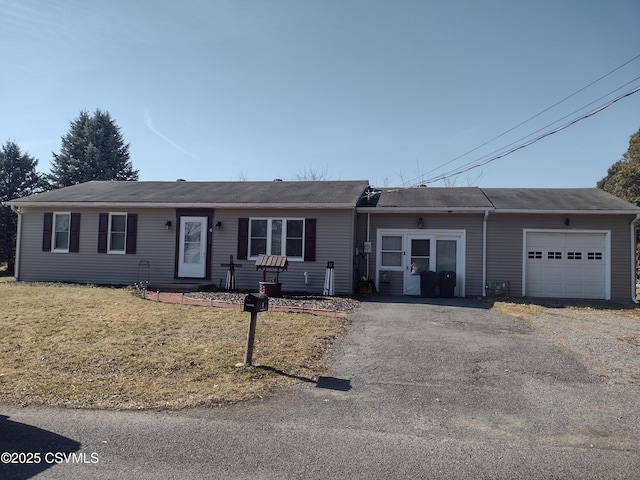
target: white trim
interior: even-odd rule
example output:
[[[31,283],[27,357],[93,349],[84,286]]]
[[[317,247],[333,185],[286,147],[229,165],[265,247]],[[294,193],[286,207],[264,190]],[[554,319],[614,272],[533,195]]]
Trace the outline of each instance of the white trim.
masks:
[[[53,212],[52,221],[51,251],[51,253],[69,253],[70,242],[71,222],[71,212]],[[59,215],[67,215],[69,218],[68,228],[67,235],[67,244],[66,248],[55,248],[56,242],[56,217]]]
[[[457,213],[460,214],[464,213],[473,214],[483,214],[487,208],[494,210],[492,207],[434,207],[426,206],[404,207],[390,207],[379,206],[375,207],[356,207],[358,213],[392,214],[406,213],[437,214]]]
[[[633,215],[638,214],[638,209],[622,210],[548,210],[526,209],[494,209],[494,213],[499,214],[528,214],[561,215]]]
[[[113,254],[118,255],[126,253],[127,233],[127,212],[109,212],[108,228],[107,233],[107,254]],[[122,250],[118,250],[112,249],[111,245],[112,227],[112,216],[125,216],[124,231],[124,241]]]
[[[523,228],[522,259],[522,296],[526,297],[526,278],[527,248],[527,233],[545,233],[568,234],[605,234],[605,252],[604,256],[605,266],[605,296],[604,300],[611,300],[611,230],[591,229],[575,229],[571,230],[561,229],[549,229],[527,228]]]
[[[282,236],[281,251],[280,255],[286,255],[286,250],[288,221],[302,221],[302,234],[301,239],[302,245],[302,251],[300,256],[287,256],[288,261],[304,261],[305,255],[305,243],[306,223],[305,218],[291,217],[249,217],[248,244],[247,260],[257,260],[258,255],[251,255],[251,247],[252,233],[251,235],[252,223],[255,220],[262,220],[267,221],[266,254],[271,255],[270,249],[272,238],[272,221],[277,220],[282,221]]]
[[[482,244],[482,296],[486,298],[487,274],[487,223],[489,214],[489,210],[487,209],[484,214],[483,221]]]
[[[174,209],[178,208],[189,209],[201,208],[214,209],[249,209],[264,210],[269,209],[292,210],[326,210],[328,209],[353,210],[357,199],[350,203],[313,203],[308,204],[278,203],[199,203],[151,202],[93,202],[89,201],[85,202],[48,202],[42,201],[7,202],[8,205],[19,207],[56,208],[88,208],[92,207],[97,208],[125,208],[129,209],[150,208],[165,208]]]
[[[196,215],[190,216],[185,215],[180,216],[178,228],[179,232],[178,259],[178,278],[206,278],[207,266],[207,244],[208,216],[200,216]],[[199,262],[187,263],[184,261],[185,253],[185,229],[187,223],[198,223],[201,225],[200,234]]]
[[[437,240],[455,240],[458,242],[456,255],[457,282],[458,288],[458,296],[463,297],[466,295],[466,229],[409,229],[387,228],[381,228],[376,230],[376,261],[375,284],[377,290],[379,291],[380,285],[380,274],[385,271],[392,272],[405,272],[406,266],[407,238],[414,236],[420,236],[429,237],[434,240],[434,251]],[[401,267],[381,267],[381,240],[382,236],[401,236],[403,240],[403,261]],[[403,285],[403,292],[406,290]]]
[[[22,237],[22,213],[18,207],[17,211],[13,210],[18,214],[17,226],[16,245],[15,254],[14,273],[14,277],[16,281],[20,280],[19,270],[20,266],[21,241]]]

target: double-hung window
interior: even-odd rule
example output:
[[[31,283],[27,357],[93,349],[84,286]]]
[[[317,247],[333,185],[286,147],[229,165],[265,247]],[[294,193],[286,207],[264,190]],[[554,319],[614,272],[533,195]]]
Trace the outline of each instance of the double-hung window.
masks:
[[[98,228],[98,240],[97,253],[123,254],[135,254],[137,246],[137,213],[115,213],[99,213]]]
[[[401,269],[402,265],[403,247],[403,237],[398,235],[383,235],[381,238],[381,267],[385,269]]]
[[[109,240],[108,253],[125,253],[127,226],[127,213],[111,213],[109,216]]]
[[[285,255],[289,258],[294,259],[303,259],[304,255],[304,219],[269,219],[255,218],[250,220],[249,229],[249,254],[252,259],[261,254],[274,255]]]
[[[80,213],[72,212],[45,212],[43,218],[42,251],[58,253],[62,253],[79,252],[80,244]]]
[[[53,214],[53,224],[52,247],[52,252],[68,253],[69,251],[71,217],[71,213],[59,213],[57,212]]]

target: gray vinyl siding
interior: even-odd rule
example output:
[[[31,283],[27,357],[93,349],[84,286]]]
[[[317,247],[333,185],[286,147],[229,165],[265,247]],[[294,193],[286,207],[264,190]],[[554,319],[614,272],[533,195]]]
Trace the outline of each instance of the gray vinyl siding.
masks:
[[[379,293],[383,295],[387,295],[398,296],[403,295],[404,272],[398,271],[387,271],[385,275],[381,275],[379,283]]]
[[[436,229],[459,230],[464,230],[466,235],[465,296],[481,296],[483,291],[482,278],[482,234],[483,214],[431,214],[427,213],[395,214],[382,214],[370,213],[369,238],[372,244],[372,252],[369,256],[369,274],[371,279],[375,279],[377,243],[377,229],[405,229],[412,230],[417,228],[417,221],[419,217],[423,217],[424,227],[424,234]],[[388,272],[389,288],[392,295],[403,295],[403,272]],[[357,241],[356,246],[362,253],[363,243],[367,236],[367,213],[359,213],[357,227]],[[367,258],[359,255],[357,262],[357,267],[360,277],[366,276]]]
[[[148,209],[125,210],[119,209],[82,209],[76,208],[50,209],[41,209],[29,208],[24,211],[22,220],[21,253],[19,268],[19,280],[28,281],[55,281],[102,284],[130,284],[148,279],[153,282],[166,282],[173,281],[175,233],[174,229],[168,230],[164,227],[167,220],[171,220],[175,226],[175,211],[171,209],[162,210]],[[109,212],[138,213],[136,254],[113,254],[97,253],[98,237],[98,222],[99,214]],[[80,213],[80,241],[78,253],[55,253],[42,251],[43,217],[45,211],[71,211]],[[140,264],[143,260],[149,262],[150,269],[143,268]]]
[[[214,222],[222,221],[222,228],[218,231],[214,231],[212,265],[212,282],[217,285],[225,283],[228,267],[221,265],[229,263],[229,255],[233,255],[234,263],[241,266],[236,269],[236,287],[245,290],[257,290],[262,277],[262,271],[256,271],[255,260],[237,260],[238,218],[316,218],[316,261],[305,261],[289,260],[288,270],[280,274],[279,278],[283,291],[303,291],[319,293],[323,291],[327,261],[334,261],[334,282],[336,294],[347,295],[353,293],[353,262],[354,214],[352,210],[263,210],[217,209],[214,213]],[[304,272],[307,272],[308,284],[305,284]],[[268,282],[275,274],[267,273]]]
[[[131,284],[135,282],[148,280],[152,283],[176,283],[174,278],[177,222],[175,209],[138,209],[125,212],[138,214],[136,254],[97,254],[99,212],[124,212],[120,209],[70,209],[81,214],[80,229],[80,248],[78,253],[55,253],[42,251],[43,213],[56,209],[24,209],[22,224],[22,235],[19,280],[28,281],[55,281],[104,284]],[[229,256],[233,254],[234,262],[242,266],[237,269],[236,286],[240,289],[258,290],[258,282],[262,280],[262,273],[255,270],[255,260],[237,261],[237,239],[238,217],[288,218],[313,218],[317,219],[316,262],[290,261],[288,271],[280,274],[283,290],[296,291],[323,292],[327,261],[334,261],[335,294],[351,294],[353,285],[352,253],[353,249],[353,210],[236,210],[216,209],[214,213],[214,223],[222,221],[222,229],[213,231],[212,250],[212,278],[200,282],[224,285],[228,268],[221,265],[229,262]],[[168,219],[173,223],[169,231],[164,227]],[[305,285],[303,276],[306,270],[309,283]],[[150,264],[148,270],[141,262]]]
[[[568,215],[490,214],[488,219],[487,250],[487,281],[509,281],[511,296],[522,296],[523,252],[523,229],[548,229],[561,231],[582,230],[606,230],[611,232],[611,300],[629,301],[632,294],[631,290],[630,223],[634,217],[627,215]],[[570,216],[570,225],[566,226],[564,220]]]

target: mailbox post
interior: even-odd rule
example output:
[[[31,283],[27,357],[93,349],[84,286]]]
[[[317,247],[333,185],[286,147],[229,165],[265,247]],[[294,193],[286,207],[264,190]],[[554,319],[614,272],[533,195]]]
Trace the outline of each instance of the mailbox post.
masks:
[[[250,319],[244,363],[246,365],[252,365],[252,360],[253,349],[257,319],[257,312],[268,311],[268,298],[266,294],[262,293],[250,294],[245,297],[243,310],[246,312],[250,312]]]

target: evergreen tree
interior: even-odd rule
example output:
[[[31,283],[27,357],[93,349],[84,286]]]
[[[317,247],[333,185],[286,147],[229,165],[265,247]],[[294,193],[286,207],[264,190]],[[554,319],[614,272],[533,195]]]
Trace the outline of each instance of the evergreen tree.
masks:
[[[14,273],[17,217],[4,202],[35,193],[43,190],[45,185],[43,178],[36,171],[37,161],[29,155],[22,152],[16,143],[8,141],[0,148],[0,264],[7,263],[9,273]]]
[[[129,144],[125,144],[119,128],[112,119],[109,113],[97,109],[92,116],[86,111],[81,111],[79,117],[71,122],[71,127],[69,131],[63,138],[60,154],[53,153],[54,159],[50,173],[47,175],[51,188],[59,188],[93,180],[120,180],[131,181],[138,180],[138,170],[133,170],[129,155]]]
[[[630,202],[640,206],[640,129],[635,134],[631,136],[627,152],[623,154],[622,158],[613,164],[608,170],[607,176],[597,182],[597,187]]]

